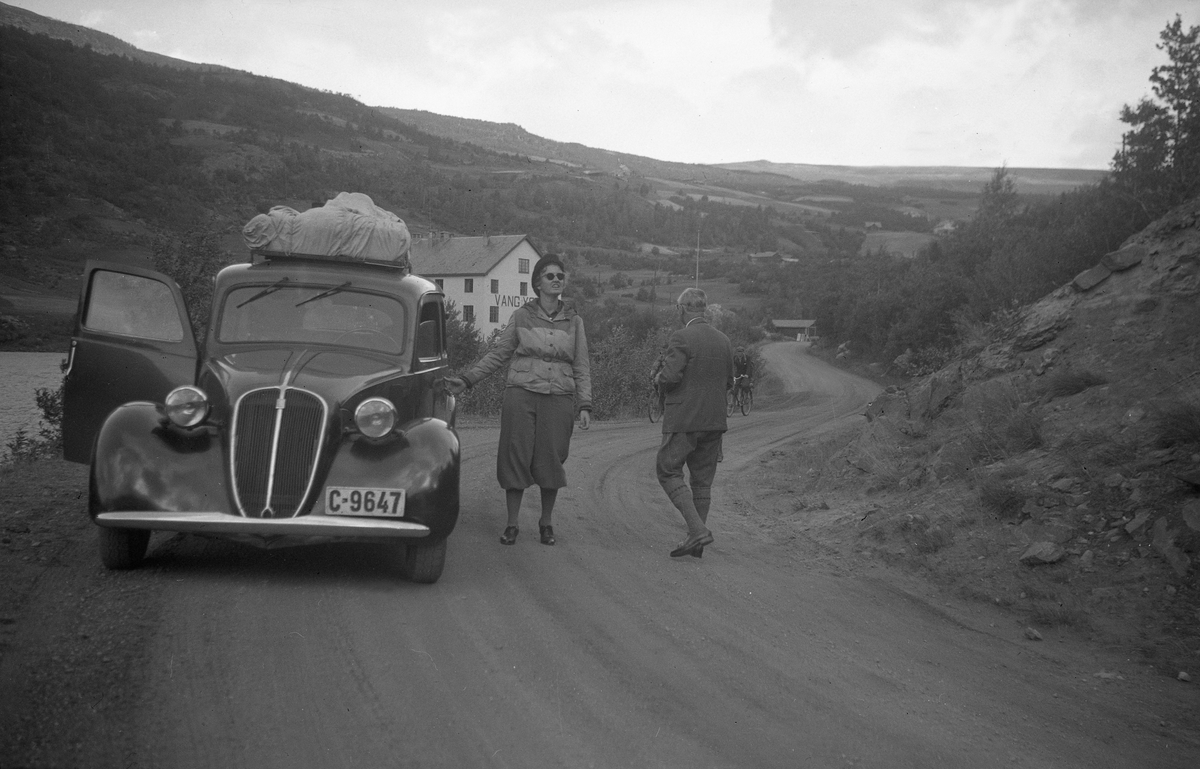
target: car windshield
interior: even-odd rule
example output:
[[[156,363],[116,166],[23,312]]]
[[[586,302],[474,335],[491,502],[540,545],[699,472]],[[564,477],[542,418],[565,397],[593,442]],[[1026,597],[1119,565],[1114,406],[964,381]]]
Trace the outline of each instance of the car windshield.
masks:
[[[222,343],[334,344],[396,354],[404,349],[405,312],[402,304],[393,297],[357,290],[348,284],[330,285],[307,285],[280,281],[270,285],[252,285],[235,288],[225,296],[216,338]]]

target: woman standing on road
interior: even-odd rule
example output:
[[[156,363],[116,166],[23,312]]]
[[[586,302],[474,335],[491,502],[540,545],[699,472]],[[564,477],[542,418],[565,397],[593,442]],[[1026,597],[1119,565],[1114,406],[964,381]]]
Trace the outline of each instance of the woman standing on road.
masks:
[[[458,377],[447,377],[447,389],[456,396],[506,365],[509,366],[503,400],[497,463],[497,480],[506,493],[507,525],[499,541],[506,545],[514,544],[519,533],[518,519],[525,489],[535,484],[541,489],[540,542],[555,545],[552,516],[558,490],[567,484],[563,463],[567,458],[576,412],[583,430],[590,428],[591,400],[590,363],[582,318],[561,297],[567,278],[561,257],[548,253],[534,266],[532,284],[536,298],[516,310],[488,352]]]

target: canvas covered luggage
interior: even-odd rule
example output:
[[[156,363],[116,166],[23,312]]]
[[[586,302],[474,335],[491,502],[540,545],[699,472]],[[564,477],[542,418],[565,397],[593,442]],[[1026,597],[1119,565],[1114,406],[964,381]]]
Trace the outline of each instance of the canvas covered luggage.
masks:
[[[405,223],[398,216],[375,205],[367,194],[342,192],[323,205],[301,212],[285,206],[274,206],[268,213],[256,215],[243,227],[243,240],[252,251],[293,256],[325,256],[377,261],[406,261],[412,238]]]

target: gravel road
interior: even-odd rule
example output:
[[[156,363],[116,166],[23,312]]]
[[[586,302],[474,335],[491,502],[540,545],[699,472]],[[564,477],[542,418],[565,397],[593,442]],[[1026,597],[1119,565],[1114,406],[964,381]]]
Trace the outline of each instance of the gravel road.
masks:
[[[660,427],[645,421],[605,424],[577,432],[555,519],[557,546],[537,543],[535,494],[528,495],[516,546],[502,547],[503,497],[492,476],[497,429],[464,426],[464,506],[441,581],[430,587],[403,582],[389,549],[344,544],[265,552],[215,540],[156,535],[143,581],[151,579],[138,653],[119,714],[122,752],[111,764],[156,767],[836,767],[1195,767],[1196,751],[1161,734],[1126,687],[1097,684],[1094,661],[1066,650],[1011,641],[988,631],[988,617],[925,599],[882,571],[850,569],[765,534],[739,477],[759,458],[801,434],[833,429],[854,421],[879,388],[808,357],[800,344],[779,343],[764,350],[770,367],[788,386],[762,409],[732,418],[709,521],[717,540],[700,559],[667,557],[684,532],[652,475]]]

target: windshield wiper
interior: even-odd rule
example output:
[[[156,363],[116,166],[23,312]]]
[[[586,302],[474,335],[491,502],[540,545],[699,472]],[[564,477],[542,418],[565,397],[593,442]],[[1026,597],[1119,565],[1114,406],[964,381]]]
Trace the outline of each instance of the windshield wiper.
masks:
[[[346,281],[346,282],[338,286],[331,288],[316,295],[298,302],[295,306],[298,307],[310,302],[341,292],[352,285],[351,281]]]
[[[290,280],[287,276],[272,285],[264,289],[248,299],[237,305],[236,308],[239,309],[244,306],[272,293],[280,289],[286,283]]]

